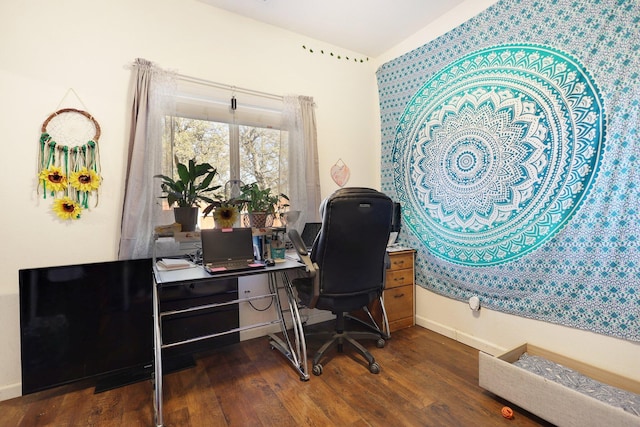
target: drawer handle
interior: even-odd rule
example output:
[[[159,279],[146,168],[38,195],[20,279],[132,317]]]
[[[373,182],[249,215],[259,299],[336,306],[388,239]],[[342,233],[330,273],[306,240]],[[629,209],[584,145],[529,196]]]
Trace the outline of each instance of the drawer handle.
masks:
[[[394,277],[394,281],[396,282],[400,282],[404,281],[404,277],[403,276],[401,277]]]
[[[404,265],[404,261],[397,261],[393,263],[395,267],[396,266],[400,266]]]
[[[395,293],[394,298],[400,298],[404,297],[404,293],[400,293],[402,294],[396,294]]]

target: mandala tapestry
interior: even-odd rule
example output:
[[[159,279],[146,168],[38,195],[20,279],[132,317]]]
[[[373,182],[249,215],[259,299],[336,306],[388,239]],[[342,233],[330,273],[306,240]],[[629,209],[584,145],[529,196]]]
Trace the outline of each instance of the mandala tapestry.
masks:
[[[545,242],[563,226],[582,200],[596,171],[604,132],[602,104],[594,85],[580,66],[566,54],[547,48],[522,45],[506,45],[475,52],[447,66],[428,81],[407,105],[398,125],[392,156],[397,196],[409,202],[405,211],[406,222],[414,233],[421,236],[431,252],[449,261],[474,266],[502,263],[524,255]]]
[[[382,125],[382,189],[403,205],[403,226],[400,240],[418,250],[416,277],[418,285],[461,301],[477,295],[488,308],[633,340],[640,341],[640,202],[637,172],[630,166],[637,161],[640,84],[638,73],[628,68],[640,69],[637,40],[640,10],[634,1],[576,1],[530,2],[504,0],[449,33],[420,48],[382,66],[378,72]]]

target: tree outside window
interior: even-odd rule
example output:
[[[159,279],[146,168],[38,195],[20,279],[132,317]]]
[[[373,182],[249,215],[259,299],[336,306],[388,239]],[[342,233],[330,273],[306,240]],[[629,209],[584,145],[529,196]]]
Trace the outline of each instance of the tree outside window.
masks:
[[[288,158],[287,133],[278,129],[179,117],[166,117],[163,143],[163,173],[176,177],[177,173],[173,160],[175,154],[183,163],[193,158],[199,163],[208,162],[219,171],[213,184],[220,185],[222,191],[229,180],[241,180],[245,185],[256,181],[261,188],[271,188],[274,193],[288,193]],[[200,228],[213,228],[213,219],[209,216],[201,219]],[[224,198],[230,196],[221,191]]]

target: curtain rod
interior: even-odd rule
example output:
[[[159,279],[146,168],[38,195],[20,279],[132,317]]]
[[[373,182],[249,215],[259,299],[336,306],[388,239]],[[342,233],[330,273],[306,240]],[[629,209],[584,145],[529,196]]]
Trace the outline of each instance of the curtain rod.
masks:
[[[233,92],[237,92],[246,94],[259,96],[263,97],[282,101],[284,97],[279,95],[243,88],[221,83],[211,81],[181,74],[176,74],[177,78],[187,82],[190,82],[208,86],[220,89],[225,89]]]

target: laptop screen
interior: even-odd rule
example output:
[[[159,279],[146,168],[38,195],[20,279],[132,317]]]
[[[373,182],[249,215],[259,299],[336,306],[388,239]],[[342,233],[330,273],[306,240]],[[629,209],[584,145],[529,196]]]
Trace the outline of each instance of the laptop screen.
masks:
[[[237,260],[254,260],[252,233],[252,228],[234,228],[232,229],[205,229],[201,230],[201,234],[203,257],[203,263],[209,263]]]
[[[313,243],[321,228],[322,223],[318,222],[313,222],[309,223],[305,223],[305,225],[302,232],[301,237],[307,248],[308,249],[312,247]]]

